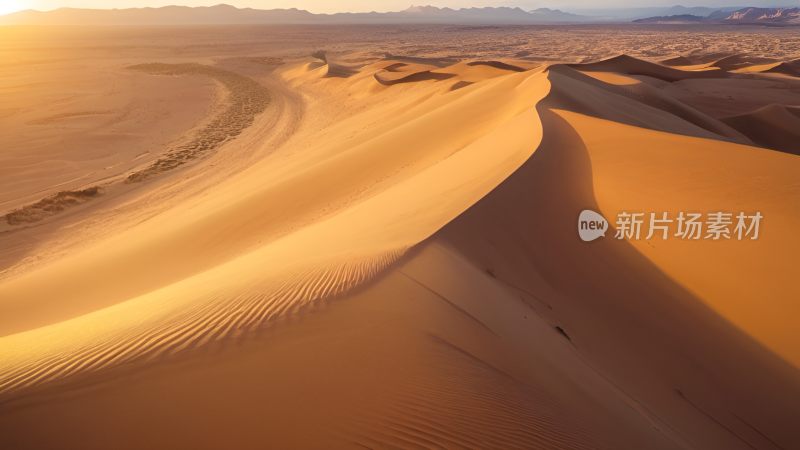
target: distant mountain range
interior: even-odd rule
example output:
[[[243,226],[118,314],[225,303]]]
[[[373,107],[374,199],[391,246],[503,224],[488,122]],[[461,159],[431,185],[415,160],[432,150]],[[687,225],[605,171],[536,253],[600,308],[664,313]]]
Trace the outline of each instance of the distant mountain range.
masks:
[[[280,9],[262,10],[247,8],[238,8],[225,4],[207,7],[170,6],[158,8],[137,8],[108,10],[64,8],[46,12],[27,10],[0,17],[0,24],[67,25],[189,25],[212,24],[218,25],[241,24],[423,24],[543,24],[585,22],[592,19],[558,10],[543,8],[530,11],[509,7],[493,7],[456,9],[427,6],[413,6],[400,12],[316,14],[300,9]]]
[[[701,6],[689,7],[678,5],[673,6],[661,7],[636,7],[614,8],[583,8],[570,11],[570,12],[591,18],[596,21],[632,21],[636,19],[647,18],[658,16],[688,15],[705,16],[720,10],[731,11],[741,9],[741,6],[735,6],[715,8]]]
[[[741,24],[784,25],[800,25],[800,8],[764,8],[748,7],[732,11],[718,10],[705,15],[686,14],[658,16],[634,20],[635,23],[659,24]]]
[[[208,7],[169,6],[157,8],[104,9],[87,9],[65,8],[44,12],[30,10],[0,16],[0,25],[221,25],[244,24],[465,24],[500,25],[595,23],[633,21],[637,23],[733,23],[789,25],[800,24],[800,8],[717,8],[676,6],[664,8],[641,8],[594,10],[586,10],[584,14],[576,14],[553,9],[543,8],[532,10],[510,7],[491,7],[454,9],[429,6],[413,6],[403,11],[358,13],[316,14],[295,8],[263,10],[237,7],[222,4]]]

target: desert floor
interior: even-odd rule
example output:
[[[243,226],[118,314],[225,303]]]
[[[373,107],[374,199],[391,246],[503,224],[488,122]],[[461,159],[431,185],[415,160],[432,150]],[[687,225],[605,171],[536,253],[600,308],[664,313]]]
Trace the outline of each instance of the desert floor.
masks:
[[[321,27],[0,28],[0,447],[12,449],[279,448],[800,449],[800,343],[797,256],[800,250],[800,32],[793,29],[659,26],[503,27]],[[575,219],[586,208],[612,218],[622,211],[760,211],[765,219],[759,240],[578,240]]]

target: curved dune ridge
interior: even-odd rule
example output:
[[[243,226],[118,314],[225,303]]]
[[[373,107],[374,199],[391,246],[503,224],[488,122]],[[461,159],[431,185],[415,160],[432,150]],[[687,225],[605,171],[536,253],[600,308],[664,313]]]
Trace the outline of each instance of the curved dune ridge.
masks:
[[[317,51],[311,55],[318,60],[318,62],[310,63],[310,67],[315,68],[319,68],[321,67],[325,69],[325,77],[331,77],[346,78],[358,72],[357,69],[343,64],[339,64],[329,60],[327,53],[323,51]]]
[[[485,93],[479,97],[464,96],[460,100],[434,101],[420,108],[429,111],[413,122],[401,117],[394,121],[402,127],[392,126],[345,152],[336,145],[317,154],[317,167],[308,167],[296,174],[288,173],[286,178],[264,187],[261,172],[254,169],[245,178],[231,182],[240,188],[221,189],[220,196],[201,207],[193,206],[184,211],[172,211],[165,219],[142,224],[129,235],[118,235],[110,241],[27,274],[6,281],[0,289],[3,298],[13,299],[12,304],[3,304],[7,311],[17,311],[16,324],[4,320],[3,333],[19,328],[19,314],[25,313],[34,329],[8,336],[9,341],[21,337],[35,341],[52,341],[30,335],[38,330],[51,331],[75,322],[65,319],[80,320],[93,314],[103,316],[92,320],[107,322],[112,309],[140,303],[168,302],[171,290],[181,291],[184,283],[199,283],[208,276],[217,279],[241,258],[228,256],[208,250],[216,266],[207,264],[195,275],[180,268],[151,263],[164,248],[164,239],[171,239],[169,246],[183,255],[173,253],[174,261],[195,253],[198,238],[226,250],[239,244],[242,237],[220,229],[217,236],[208,236],[209,228],[235,219],[241,208],[257,214],[252,207],[273,208],[276,204],[265,199],[282,194],[286,186],[305,186],[309,188],[310,208],[319,209],[326,202],[344,202],[337,213],[327,212],[324,217],[286,235],[263,236],[273,243],[248,250],[245,257],[281,261],[289,265],[299,258],[285,246],[297,245],[309,252],[305,260],[317,259],[326,254],[326,247],[334,255],[344,252],[344,264],[361,252],[382,260],[386,252],[393,253],[395,248],[414,244],[465,208],[521,162],[537,144],[536,115],[530,107],[546,92],[547,84],[524,77],[485,87]],[[465,109],[465,105],[484,103],[483,97],[494,96],[484,114],[469,116],[468,122],[480,123],[471,136],[453,140],[448,129],[433,134],[432,151],[425,147],[380,163],[386,167],[373,166],[370,173],[361,172],[359,167],[371,160],[384,160],[385,144],[409,139],[431,126],[425,115],[445,117]],[[164,286],[152,285],[153,277],[140,278],[146,284],[135,290],[120,289],[118,281],[129,276],[125,272],[154,273],[178,270],[184,278]],[[374,220],[363,223],[371,230],[360,230],[342,221],[348,217],[368,216],[386,200],[398,210],[380,219],[384,224],[374,240],[365,239],[373,232]],[[509,144],[505,155],[492,162],[493,171],[481,162],[482,154],[500,132]],[[328,198],[313,197],[326,187],[322,176],[333,176],[330,183],[338,183],[338,175],[349,171],[357,175],[350,186],[337,186],[338,191],[328,191]],[[311,265],[306,271],[323,273],[318,277],[304,277],[308,284],[298,285],[295,290],[317,292],[315,285],[324,282],[329,270]],[[44,375],[37,372],[25,375],[14,372],[2,385],[6,389],[26,386],[24,380],[40,380]],[[47,299],[51,287],[40,281],[52,277],[69,281],[72,291],[63,285],[59,298]],[[463,201],[456,196],[449,204],[435,208],[437,188],[452,195],[452,188],[463,194]],[[328,237],[335,237],[327,227],[346,231],[361,240],[357,244],[344,240],[328,241]],[[70,358],[74,363],[60,362],[61,366],[76,370],[87,366],[74,359],[83,352],[71,350],[62,353],[62,358]],[[256,270],[250,277],[243,271],[235,277],[244,287],[269,275]],[[428,202],[420,202],[404,194],[424,188],[432,188]],[[231,194],[238,196],[237,189],[249,191],[258,184],[260,191],[231,204]],[[387,177],[399,177],[398,182],[375,191],[374,183]],[[29,301],[43,302],[41,310],[24,313],[20,308]],[[463,179],[469,179],[479,169],[486,180],[463,185]],[[76,308],[57,312],[51,307],[66,300]],[[529,128],[509,133],[506,129],[527,119]],[[458,176],[435,182],[440,172],[461,171]],[[190,304],[201,309],[209,294],[204,292]],[[296,217],[281,217],[284,222],[291,223],[309,212],[299,210]],[[405,215],[414,210],[415,215],[398,224],[392,217]],[[406,165],[415,176],[397,171],[396,167]],[[124,351],[131,353],[148,352],[133,345]],[[337,278],[337,289],[354,284]],[[141,294],[126,298],[115,292],[121,291]],[[141,340],[149,342],[166,342],[146,335]],[[531,93],[513,98],[514,85],[518,91]],[[197,326],[170,322],[178,329]],[[119,313],[124,323],[133,315]],[[134,270],[133,261],[141,261],[140,270]],[[87,316],[82,311],[104,308]],[[186,294],[173,294],[177,299],[187,300]],[[130,326],[142,327],[138,319],[130,322]],[[241,224],[255,232],[255,224]],[[306,183],[307,179],[316,179],[316,185]],[[10,345],[5,350],[25,347]],[[33,352],[25,351],[24,357],[29,358]],[[116,345],[118,338],[108,339]],[[96,328],[83,324],[81,328]],[[4,360],[11,361],[12,353]],[[98,361],[112,361],[100,357]]]
[[[688,66],[693,64],[693,61],[685,56],[680,55],[661,60],[659,63],[668,66]]]
[[[800,340],[793,320],[800,295],[793,268],[800,245],[796,156],[753,146],[774,144],[763,136],[778,136],[785,145],[796,115],[792,107],[773,106],[747,117],[719,119],[673,97],[665,87],[682,80],[741,76],[716,70],[670,67],[626,56],[589,64],[535,66],[516,61],[450,61],[445,58],[391,57],[353,69],[319,55],[281,66],[271,79],[307,97],[295,134],[232,177],[141,220],[106,220],[98,237],[75,243],[67,254],[42,252],[39,264],[21,267],[0,279],[0,443],[17,448],[144,448],[156,443],[175,448],[333,447],[614,449],[619,448],[793,448],[800,445],[794,418],[800,414]],[[619,211],[760,211],[769,222],[759,241],[621,241],[610,237],[588,244],[577,239],[574,220],[582,209],[596,210],[612,221]],[[130,198],[120,211],[133,215],[153,197]]]
[[[486,66],[496,68],[502,70],[507,70],[517,72],[521,72],[525,70],[524,68],[511,64],[500,61],[473,61],[466,63],[470,66]]]
[[[725,71],[730,71],[740,69],[744,69],[748,67],[757,65],[774,63],[778,62],[775,59],[762,57],[756,57],[744,54],[733,54],[735,55],[730,55],[713,62],[711,65]]]
[[[629,77],[614,73],[609,80],[609,73],[581,72],[582,67],[557,65],[550,68],[551,79],[556,78],[560,80],[550,95],[559,97],[560,101],[584,113],[632,125],[680,134],[717,139],[724,139],[744,143],[750,143],[746,137],[729,126],[686,104],[675,99],[658,88]],[[596,87],[587,94],[582,87],[587,85]]]
[[[399,76],[388,76],[377,73],[374,76],[378,82],[384,85],[389,86],[402,83],[411,83],[429,80],[444,80],[455,77],[455,74],[433,72],[429,70],[421,70],[416,72],[404,73]],[[397,71],[389,73],[395,74],[402,73]]]
[[[751,113],[724,118],[723,121],[745,134],[754,142],[761,146],[794,154],[800,154],[800,107],[794,107],[779,105],[769,105]]]
[[[675,81],[692,78],[716,78],[720,76],[712,71],[698,70],[682,70],[639,59],[624,54],[612,58],[596,62],[583,63],[570,65],[581,70],[595,72],[613,72],[634,75],[640,75],[647,76],[666,81]]]
[[[785,75],[796,77],[800,77],[800,60],[793,60],[795,61],[781,62],[776,62],[758,65],[749,66],[740,70],[743,73],[769,73]]]

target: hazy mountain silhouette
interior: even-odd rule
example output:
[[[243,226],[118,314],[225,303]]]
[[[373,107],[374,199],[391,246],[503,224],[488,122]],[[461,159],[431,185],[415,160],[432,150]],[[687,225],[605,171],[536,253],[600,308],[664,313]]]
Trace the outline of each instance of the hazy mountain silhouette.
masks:
[[[747,7],[732,11],[718,10],[704,16],[689,14],[672,15],[651,17],[635,20],[636,23],[660,23],[664,24],[681,23],[733,24],[753,24],[776,25],[800,25],[800,8],[765,8]]]
[[[491,24],[528,24],[578,22],[589,20],[585,17],[545,8],[529,11],[520,8],[496,7],[452,9],[427,6],[413,6],[403,11],[380,13],[353,13],[317,14],[297,9],[280,9],[262,10],[247,8],[237,8],[227,4],[207,7],[170,6],[158,8],[138,8],[105,10],[65,8],[47,12],[23,11],[0,17],[0,23],[10,24],[61,25],[152,25],[247,24],[339,24],[354,23],[375,24],[398,23]]]

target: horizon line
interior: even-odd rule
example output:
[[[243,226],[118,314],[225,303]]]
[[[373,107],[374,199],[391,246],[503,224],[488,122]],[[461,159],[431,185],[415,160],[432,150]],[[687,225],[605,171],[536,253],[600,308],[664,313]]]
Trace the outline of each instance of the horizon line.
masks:
[[[400,9],[374,10],[347,10],[332,12],[316,12],[312,9],[298,7],[284,8],[263,8],[233,5],[223,2],[210,5],[189,5],[172,3],[159,6],[102,7],[77,7],[68,5],[50,9],[44,9],[28,8],[1,14],[0,17],[26,12],[47,13],[66,9],[96,11],[117,11],[151,9],[161,9],[173,7],[180,7],[193,9],[210,8],[225,6],[241,10],[268,11],[302,11],[317,15],[388,13],[404,12],[415,7],[428,7],[443,10],[451,10],[455,11],[473,9],[498,9],[502,8],[517,9],[527,12],[539,10],[547,10],[567,12],[574,11],[608,11],[652,8],[659,9],[676,7],[720,9],[735,8],[799,8],[800,5],[794,5],[778,4],[770,6],[754,6],[747,4],[734,4],[719,6],[709,6],[705,5],[685,6],[679,1],[674,4],[661,6],[653,5],[643,5],[596,7],[589,6],[579,7],[563,7],[541,6],[534,8],[525,8],[521,6],[507,5],[483,6],[465,6],[457,8],[445,6],[437,6],[429,4],[418,4],[410,3],[407,7]]]

